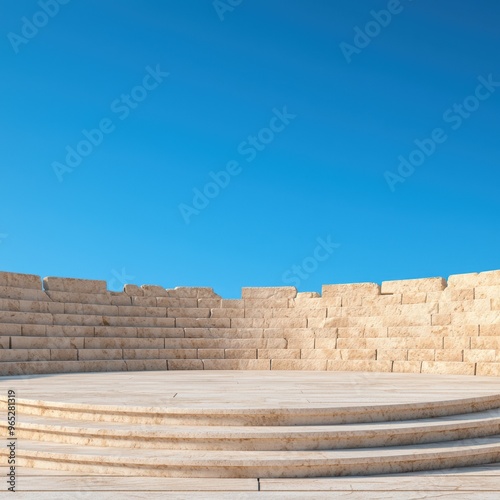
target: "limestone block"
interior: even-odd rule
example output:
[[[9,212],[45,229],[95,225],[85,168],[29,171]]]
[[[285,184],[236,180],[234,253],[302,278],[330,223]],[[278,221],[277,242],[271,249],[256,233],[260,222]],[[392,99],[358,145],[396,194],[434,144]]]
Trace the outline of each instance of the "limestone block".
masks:
[[[234,317],[230,319],[230,327],[239,329],[256,328],[264,328],[265,324],[264,318],[234,318]]]
[[[0,336],[0,349],[9,349],[10,347],[10,337],[6,336]]]
[[[374,327],[376,328],[389,326],[387,323],[386,325],[386,318],[393,318],[393,316],[388,317],[380,316],[375,316],[373,317],[344,317],[342,323],[337,326],[344,327]],[[399,318],[398,322],[403,322],[400,316],[397,317]],[[387,319],[388,324],[390,322]]]
[[[175,326],[185,328],[230,328],[233,320],[229,318],[182,318],[176,317],[175,322]],[[172,318],[166,318],[169,319],[174,319]]]
[[[478,362],[476,366],[476,376],[492,376],[496,377],[500,376],[500,362]]]
[[[200,298],[195,300],[197,300],[197,307],[201,308],[218,309],[221,307],[221,299],[215,298]],[[194,299],[190,299],[188,300],[192,300]]]
[[[446,374],[453,375],[475,375],[475,363],[457,362],[441,362],[423,361],[422,363],[421,372],[424,373]]]
[[[444,340],[440,337],[419,337],[414,339],[410,338],[405,338],[404,341],[405,345],[409,348],[422,349],[431,349],[435,350],[438,349],[442,349],[444,344],[443,345]]]
[[[338,339],[338,340],[334,338],[316,338],[315,341],[315,346],[313,346],[317,349],[336,349],[337,347],[337,342],[339,346],[340,347],[345,348],[349,348],[352,346],[345,345],[340,342],[343,340],[350,340],[348,339]],[[289,339],[289,345],[291,349],[292,347],[290,344],[291,341]]]
[[[363,327],[339,327],[341,328],[337,328],[337,335],[340,339],[340,337],[353,338],[361,338],[365,336],[365,328]]]
[[[184,337],[184,331],[182,328],[172,327],[137,327],[137,337],[142,338],[163,338],[167,339],[174,338]],[[97,333],[97,326],[96,328],[96,335]]]
[[[21,335],[22,333],[22,325],[18,324],[10,323],[6,324],[0,324],[0,335]],[[37,325],[27,325],[30,326],[39,326]],[[44,329],[45,325],[41,325]]]
[[[432,317],[432,325],[450,325],[451,323],[451,315],[449,314],[432,314],[431,319]]]
[[[495,286],[500,285],[500,270],[495,270],[493,271],[489,271],[478,273],[474,273],[457,275],[453,275],[449,277],[448,282],[448,286],[456,288],[467,288],[481,286]]]
[[[272,309],[273,318],[274,317],[303,318],[326,318],[327,312],[327,308],[316,308],[310,309],[303,307],[296,307],[290,308],[276,308]]]
[[[259,359],[300,359],[300,349],[258,349],[257,355]]]
[[[68,349],[74,348],[81,349],[84,347],[84,338],[80,337],[57,337],[53,338],[43,337],[11,337],[11,349]]]
[[[479,335],[482,336],[500,336],[500,324],[481,324],[479,327]]]
[[[435,361],[445,361],[454,362],[471,361],[465,357],[464,351],[461,349],[444,349],[437,349],[433,352],[435,352]]]
[[[376,360],[376,349],[340,349],[341,360]]]
[[[496,298],[495,299],[491,299],[491,303],[490,301],[492,311],[499,311],[500,309],[500,299]],[[478,302],[480,301],[476,301],[474,302]]]
[[[224,354],[225,359],[257,359],[257,349],[225,349]]]
[[[173,296],[181,298],[220,298],[220,296],[213,291],[213,288],[209,287],[176,287],[172,290],[169,290],[169,296]]]
[[[305,318],[269,318],[264,320],[265,326],[269,328],[306,328],[308,325],[308,320]]]
[[[167,364],[168,370],[203,370],[203,361],[199,359],[168,359]]]
[[[32,361],[50,361],[50,349],[2,349],[0,352],[0,362]]]
[[[474,295],[475,299],[485,299],[496,298],[500,296],[500,285],[493,286],[481,286],[475,287],[474,291]]]
[[[308,331],[304,329],[293,329],[273,328],[263,328],[263,336],[266,338],[284,338],[286,332],[287,338],[298,337],[305,337],[308,335],[298,333],[296,332],[304,331]]]
[[[141,288],[143,291],[143,296],[163,297],[167,297],[168,293],[166,289],[160,286],[156,285],[142,285]]]
[[[337,338],[338,336],[338,329],[336,328],[315,328],[313,329],[314,335],[315,337],[330,338]],[[310,336],[308,335],[303,335],[306,336]]]
[[[240,310],[240,311],[244,311],[244,317],[249,318],[272,318],[273,316],[273,309],[253,308],[245,308],[244,310]]]
[[[104,338],[92,338],[78,339],[84,342],[85,349],[155,349],[164,348],[164,339],[148,338],[115,338],[108,337]]]
[[[80,293],[105,293],[107,290],[107,285],[106,281],[100,280],[79,279],[71,278],[45,277],[43,280],[43,286],[46,291],[54,291]]]
[[[95,337],[134,337],[138,337],[137,327],[121,327],[99,326],[92,327],[72,326],[59,326],[62,328],[68,328],[79,329],[71,332],[74,336],[80,335],[84,328],[93,329],[93,334],[88,333],[82,336]]]
[[[488,335],[484,337],[474,337],[470,338],[470,349],[491,349],[500,350],[500,337],[494,336],[489,337]]]
[[[394,337],[425,337],[432,336],[432,327],[428,326],[391,326],[387,328],[387,336],[391,338]]]
[[[402,293],[397,293],[390,295],[383,295],[368,297],[362,297],[362,306],[384,306],[396,304],[402,304]]]
[[[50,361],[76,361],[78,358],[78,349],[50,349]]]
[[[431,325],[431,315],[393,315],[391,316],[384,316],[382,319],[382,325],[380,326],[385,326],[389,327],[394,326],[422,326]],[[432,317],[438,316],[440,315],[432,315]]]
[[[295,287],[243,287],[242,290],[242,299],[291,299],[296,297],[297,291]]]
[[[123,288],[123,292],[127,295],[135,297],[143,296],[144,292],[142,288],[136,285],[130,284],[125,284]]]
[[[132,349],[128,348],[126,349],[110,349],[108,350],[117,354],[119,350],[121,352],[120,357],[123,357],[123,359],[160,359],[160,353],[159,355],[161,349],[156,349],[142,348]],[[87,351],[93,351],[88,349]],[[99,351],[96,348],[95,351]]]
[[[49,337],[95,337],[95,329],[100,327],[86,326],[62,325],[45,325],[45,334]],[[31,335],[35,333],[27,332],[22,333]],[[23,329],[28,326],[30,325],[23,325]]]
[[[224,359],[224,349],[198,349],[198,351],[197,355],[199,359]]]
[[[106,292],[106,294],[104,294],[108,299],[110,304],[113,305],[131,305],[132,303],[132,297],[129,296],[121,292],[114,292],[110,291],[112,292]]]
[[[377,349],[376,359],[379,360],[405,361],[408,359],[408,353],[407,349]]]
[[[123,359],[123,353],[122,349],[78,349],[78,360],[82,361],[91,360],[116,360]]]
[[[287,348],[290,349],[314,349],[315,345],[315,339],[313,338],[289,338],[287,339],[288,343]],[[332,339],[328,339],[326,340],[330,340]]]
[[[421,367],[422,361],[399,361],[395,360],[393,363],[392,371],[396,373],[421,373]]]
[[[244,305],[245,309],[269,309],[284,308],[288,308],[288,299],[284,298],[285,299],[244,299]]]
[[[138,359],[133,360],[124,360],[123,362],[127,371],[160,371],[167,370],[167,361],[160,359],[150,359],[146,360]]]
[[[331,360],[327,360],[327,369],[330,371],[343,371],[376,372],[388,372],[392,371],[392,361],[380,360],[381,361],[371,360],[349,360],[345,361]]]
[[[364,335],[365,337],[378,338],[383,338],[388,337],[388,327],[366,327],[364,330]]]
[[[373,296],[380,295],[380,286],[375,283],[355,283],[351,284],[322,285],[322,297],[331,297],[338,296],[342,297],[363,296]]]
[[[166,311],[168,317],[179,318],[210,318],[210,309],[206,308],[168,308]]]
[[[262,359],[207,359],[203,361],[205,370],[270,370],[270,361]]]
[[[466,274],[462,274],[450,275],[447,281],[448,287],[453,288],[462,289],[471,288],[479,284],[478,279],[478,273],[468,273]]]
[[[434,361],[436,358],[435,349],[408,349],[408,361]]]
[[[26,312],[6,311],[0,311],[0,323],[32,324],[53,324],[53,315],[48,313],[30,313]]]
[[[463,357],[463,361],[472,363],[481,362],[496,362],[500,361],[498,358],[496,349],[472,349],[470,350],[464,350]]]
[[[305,325],[309,328],[322,328],[325,326],[326,320],[322,318],[311,317],[307,317]]]
[[[245,309],[239,308],[215,308],[211,310],[211,318],[241,318],[245,317]]]
[[[25,336],[43,336],[47,335],[47,327],[52,328],[55,326],[53,325],[44,325],[30,324],[25,325],[15,325],[21,328],[22,332],[21,334]],[[89,328],[93,329],[92,327]]]
[[[467,349],[471,348],[471,337],[445,337],[443,346],[445,350],[450,350]]]
[[[103,293],[98,294],[86,293],[65,292],[55,291],[46,291],[45,294],[47,295],[48,299],[57,302],[84,304],[96,304],[111,305],[110,297]],[[131,305],[131,299],[127,295],[128,299]]]
[[[344,317],[328,317],[324,320],[324,324],[323,327],[328,328],[346,328],[350,326],[349,322],[350,318]]]
[[[423,291],[421,292],[406,292],[402,294],[402,304],[415,304],[424,303],[426,302],[427,292]]]
[[[300,292],[298,293],[297,294],[296,299],[301,300],[301,299],[318,298],[320,297],[320,294],[317,292]]]
[[[322,371],[326,370],[327,366],[327,360],[313,359],[271,359],[271,370],[303,370]]]
[[[222,299],[221,302],[221,308],[239,309],[243,309],[245,306],[245,301],[242,299]]]
[[[57,314],[86,315],[106,315],[115,316],[119,315],[119,306],[92,304],[65,303],[63,304],[58,304],[59,306],[63,305],[63,310],[55,312]],[[125,307],[133,307],[131,306],[122,306]]]
[[[159,306],[162,305],[157,303],[157,298],[155,297],[133,296],[131,299],[132,306],[153,307]]]
[[[44,291],[36,289],[20,288],[13,287],[7,286],[0,286],[0,297],[3,298],[22,300],[50,301],[50,299]]]
[[[389,294],[400,293],[404,295],[406,293],[429,292],[437,292],[442,291],[446,288],[447,284],[445,279],[440,277],[435,278],[413,279],[386,281],[382,282],[381,289],[381,294]]]
[[[335,349],[301,349],[300,354],[300,359],[328,359],[341,360],[341,354],[339,350]]]
[[[331,318],[339,318],[343,316],[344,315],[355,315],[351,309],[349,308],[346,312],[346,308],[338,307],[332,307],[328,306],[327,311],[326,317]]]
[[[456,301],[473,300],[474,298],[474,288],[451,288],[450,286],[450,290],[449,299],[452,301]]]
[[[12,287],[28,289],[42,290],[42,284],[40,276],[36,275],[16,273],[4,272],[0,272],[0,287]]]

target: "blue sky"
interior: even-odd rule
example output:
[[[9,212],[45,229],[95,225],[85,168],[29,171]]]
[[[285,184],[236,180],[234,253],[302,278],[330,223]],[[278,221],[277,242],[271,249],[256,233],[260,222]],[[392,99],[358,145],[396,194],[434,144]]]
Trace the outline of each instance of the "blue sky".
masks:
[[[0,270],[107,280],[111,289],[120,289],[123,282],[166,286],[211,286],[224,297],[239,297],[241,287],[296,285],[300,291],[319,291],[323,284],[441,276],[500,268],[499,193],[500,167],[500,3],[494,0],[385,0],[381,1],[323,0],[195,0],[171,1],[149,0],[22,0],[2,3],[0,57],[3,65],[0,83],[0,170],[1,174]]]

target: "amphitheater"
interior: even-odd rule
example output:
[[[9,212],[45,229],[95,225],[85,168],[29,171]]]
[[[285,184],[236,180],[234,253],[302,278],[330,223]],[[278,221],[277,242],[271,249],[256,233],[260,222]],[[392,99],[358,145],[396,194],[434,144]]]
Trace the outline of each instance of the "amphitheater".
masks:
[[[0,394],[4,443],[0,449],[3,483],[0,494],[6,496],[13,481],[19,498],[242,498],[383,498],[387,499],[442,498],[499,499],[500,484],[500,270],[433,278],[322,286],[322,293],[298,293],[294,287],[243,288],[240,299],[223,299],[210,288],[124,285],[123,292],[109,292],[105,281],[50,277],[0,272]]]

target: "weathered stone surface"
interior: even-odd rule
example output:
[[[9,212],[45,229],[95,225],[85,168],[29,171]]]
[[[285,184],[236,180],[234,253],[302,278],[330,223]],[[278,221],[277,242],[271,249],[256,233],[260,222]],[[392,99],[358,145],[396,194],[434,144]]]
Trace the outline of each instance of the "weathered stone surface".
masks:
[[[383,281],[381,287],[381,294],[403,294],[407,293],[414,294],[420,292],[437,292],[442,291],[446,288],[447,284],[444,278],[439,277],[437,278],[411,279],[405,280]]]
[[[4,272],[0,272],[0,287],[13,287],[20,288],[42,290],[42,284],[41,277],[37,275],[14,273]]]
[[[107,289],[107,285],[106,281],[100,280],[79,279],[69,278],[45,277],[43,280],[43,286],[46,291],[53,291],[79,293],[106,293]]]

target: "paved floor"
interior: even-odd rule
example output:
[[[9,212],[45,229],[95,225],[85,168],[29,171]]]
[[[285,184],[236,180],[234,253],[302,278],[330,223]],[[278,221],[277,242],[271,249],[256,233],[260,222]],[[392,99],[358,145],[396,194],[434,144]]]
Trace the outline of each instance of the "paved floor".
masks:
[[[291,408],[369,406],[445,401],[500,394],[500,379],[484,377],[443,376],[402,374],[307,372],[226,372],[162,372],[75,374],[9,377],[0,377],[0,395],[5,397],[8,389],[15,389],[17,398],[82,404],[196,409],[211,408],[223,411],[228,408]],[[494,500],[500,499],[500,463],[469,468],[377,476],[300,479],[180,479],[148,477],[130,477],[78,474],[67,472],[16,468],[16,498],[48,500],[67,499],[230,499],[351,499],[407,500],[434,498]],[[7,490],[7,468],[1,463],[0,498],[12,498]]]
[[[270,371],[158,371],[154,372],[128,372],[81,373],[49,375],[32,375],[0,377],[0,396],[6,396],[8,389],[15,389],[17,399],[25,399],[112,406],[182,408],[292,408],[366,406],[428,402],[470,398],[500,394],[500,378],[447,375],[342,372]]]

